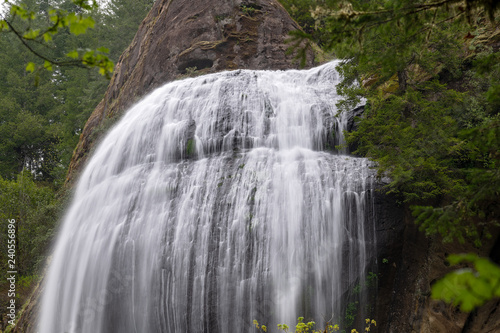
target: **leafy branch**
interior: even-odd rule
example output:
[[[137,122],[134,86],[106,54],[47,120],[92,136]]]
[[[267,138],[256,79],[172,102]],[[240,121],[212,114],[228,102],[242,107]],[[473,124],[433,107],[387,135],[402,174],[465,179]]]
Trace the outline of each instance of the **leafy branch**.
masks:
[[[52,70],[54,66],[68,66],[86,68],[98,67],[100,74],[109,78],[113,71],[114,65],[107,55],[109,50],[105,48],[99,48],[95,50],[86,49],[82,50],[74,50],[66,54],[67,59],[58,59],[38,50],[30,44],[35,43],[49,47],[54,35],[67,30],[72,34],[77,36],[86,33],[88,29],[94,27],[95,22],[91,16],[84,15],[85,11],[95,10],[98,6],[96,0],[71,0],[80,13],[70,12],[59,9],[52,9],[48,11],[49,19],[51,24],[43,29],[33,29],[32,26],[38,16],[32,11],[27,10],[23,5],[14,5],[7,0],[4,2],[10,6],[10,16],[0,14],[0,32],[8,32],[13,33],[26,49],[38,58],[44,61],[43,66],[39,66],[38,69]],[[37,67],[35,63],[29,62],[26,67],[27,71],[34,72]],[[17,27],[15,23],[16,19],[28,26],[24,30]]]
[[[472,264],[473,268],[463,268],[450,273],[440,280],[435,283],[432,287],[432,298],[439,299],[460,307],[461,311],[468,312],[481,305],[493,298],[500,298],[500,267],[496,265],[486,258],[481,258],[474,254],[462,254],[458,255],[450,255],[447,260],[453,265],[464,263]]]

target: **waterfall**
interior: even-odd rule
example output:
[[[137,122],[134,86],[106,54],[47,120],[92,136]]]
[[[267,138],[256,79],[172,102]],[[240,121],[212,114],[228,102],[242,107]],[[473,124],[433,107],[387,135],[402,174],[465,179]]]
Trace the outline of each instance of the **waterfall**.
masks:
[[[153,92],[129,110],[101,142],[82,173],[57,239],[46,282],[41,308],[39,327],[41,333],[68,332],[88,333],[111,332],[245,332],[253,330],[252,319],[275,328],[277,323],[294,324],[299,315],[323,325],[326,320],[339,320],[349,291],[363,280],[373,255],[373,173],[367,160],[341,154],[332,146],[343,142],[341,129],[345,128],[346,118],[336,117],[338,73],[333,62],[311,70],[269,71],[236,70],[171,82]]]

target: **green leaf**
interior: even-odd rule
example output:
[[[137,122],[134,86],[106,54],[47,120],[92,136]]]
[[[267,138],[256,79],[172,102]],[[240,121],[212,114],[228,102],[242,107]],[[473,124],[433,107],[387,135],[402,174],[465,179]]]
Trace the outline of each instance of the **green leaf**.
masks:
[[[462,254],[458,255],[450,255],[447,260],[453,264],[467,262],[474,265],[475,270],[468,268],[457,270],[448,274],[432,286],[432,297],[435,299],[440,299],[458,306],[464,312],[469,312],[493,298],[500,296],[500,267],[492,262],[487,258],[480,258],[474,254]]]
[[[40,29],[33,30],[31,29],[23,35],[23,38],[28,39],[34,39],[38,37],[40,32]]]
[[[101,47],[97,48],[97,51],[104,53],[109,53],[110,50],[108,48],[104,47]]]
[[[73,34],[78,35],[86,33],[87,29],[89,28],[93,28],[95,24],[95,21],[90,17],[82,17],[82,15],[78,15],[78,16],[73,13],[72,13],[67,16],[67,17],[69,24],[70,32]]]
[[[51,10],[50,12],[49,10],[49,20],[54,23],[58,22],[59,21],[61,16],[59,12],[55,10]]]
[[[48,32],[47,32],[43,34],[44,41],[47,42],[53,39],[52,38],[52,37],[50,33]]]
[[[31,62],[29,62],[26,67],[26,71],[33,72],[34,72],[34,71],[36,67],[35,63]]]
[[[79,54],[78,51],[74,50],[68,53],[67,54],[68,57],[75,59],[79,58]]]
[[[50,71],[52,71],[53,67],[52,68],[52,63],[48,62],[50,61],[45,61],[44,64],[44,68]]]
[[[22,17],[26,15],[27,11],[23,8],[21,6],[13,5],[12,4],[10,11],[11,15],[15,16],[18,15]]]
[[[7,31],[9,29],[8,25],[5,20],[0,20],[0,31]]]

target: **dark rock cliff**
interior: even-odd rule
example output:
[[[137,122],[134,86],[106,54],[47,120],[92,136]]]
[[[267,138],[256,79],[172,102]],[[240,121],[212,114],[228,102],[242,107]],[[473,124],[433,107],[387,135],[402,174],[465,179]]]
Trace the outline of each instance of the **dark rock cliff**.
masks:
[[[451,253],[476,253],[481,256],[488,256],[499,264],[500,244],[497,230],[491,239],[485,239],[481,248],[475,247],[471,244],[449,243],[444,244],[439,236],[429,237],[419,230],[407,207],[397,205],[394,197],[377,193],[375,197],[377,257],[378,286],[376,296],[374,317],[377,322],[377,332],[397,333],[401,332],[422,333],[430,332],[437,333],[479,333],[500,332],[500,301],[494,299],[470,314],[461,312],[458,308],[440,301],[434,300],[430,297],[432,284],[458,267],[448,265],[446,258]]]

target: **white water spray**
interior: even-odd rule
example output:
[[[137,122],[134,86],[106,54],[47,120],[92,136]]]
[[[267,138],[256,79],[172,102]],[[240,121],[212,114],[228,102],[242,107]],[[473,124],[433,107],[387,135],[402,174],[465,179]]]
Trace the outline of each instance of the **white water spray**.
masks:
[[[90,160],[79,181],[75,195],[58,237],[44,292],[39,327],[41,333],[68,332],[89,333],[112,332],[216,332],[251,331],[253,318],[274,327],[277,322],[294,323],[298,315],[319,323],[340,317],[342,300],[349,287],[363,280],[373,235],[366,232],[371,216],[372,173],[367,160],[338,154],[331,146],[343,142],[340,134],[346,123],[337,119],[335,84],[339,81],[334,62],[308,71],[233,71],[173,82],[158,89],[128,111],[102,142]]]

